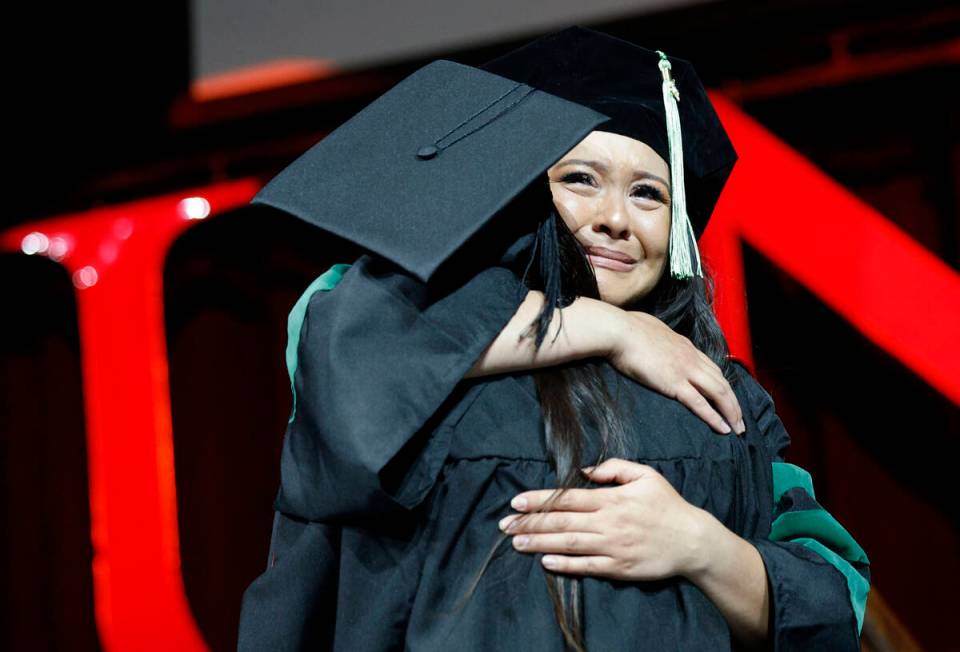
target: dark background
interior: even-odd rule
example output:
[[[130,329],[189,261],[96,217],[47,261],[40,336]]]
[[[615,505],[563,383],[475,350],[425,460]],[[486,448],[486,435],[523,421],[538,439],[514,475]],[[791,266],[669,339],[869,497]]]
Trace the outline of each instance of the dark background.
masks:
[[[34,219],[251,174],[265,180],[411,70],[436,57],[475,64],[527,39],[501,40],[358,69],[338,78],[199,105],[190,101],[190,6],[185,2],[143,7],[14,8],[8,27],[24,37],[8,55],[5,211],[0,212],[0,229]],[[727,92],[751,115],[952,267],[960,263],[960,114],[956,49],[960,17],[949,5],[848,2],[713,3],[588,25],[692,61],[706,86]],[[193,227],[172,249],[166,265],[165,296],[183,569],[189,601],[208,643],[216,650],[234,649],[240,593],[265,565],[280,443],[291,402],[284,361],[286,314],[306,285],[333,262],[349,262],[351,253],[294,219],[249,209]],[[873,584],[919,642],[930,650],[958,649],[951,618],[960,574],[955,470],[960,419],[954,405],[873,344],[758,252],[745,249],[756,370],[795,442],[789,460],[812,471],[819,499],[863,545],[872,561]],[[0,384],[0,600],[0,649],[98,649],[93,609],[82,391],[74,291],[67,272],[48,259],[0,254]],[[847,72],[835,81],[820,73],[796,75],[798,68],[833,65]],[[952,42],[954,54],[907,65],[916,55]],[[842,68],[848,59],[866,64]]]

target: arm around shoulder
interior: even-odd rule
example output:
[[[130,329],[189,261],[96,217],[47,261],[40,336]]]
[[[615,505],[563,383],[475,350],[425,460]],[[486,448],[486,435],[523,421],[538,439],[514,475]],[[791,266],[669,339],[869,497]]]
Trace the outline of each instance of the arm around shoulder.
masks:
[[[335,287],[313,293],[309,298],[299,332],[293,381],[296,408],[288,425],[281,458],[281,489],[276,504],[281,511],[314,521],[416,506],[432,485],[444,456],[436,449],[445,443],[431,436],[430,426],[478,357],[511,318],[521,300],[517,279],[509,269],[492,266],[454,284],[430,286],[384,260],[364,255],[342,275]],[[423,453],[411,457],[411,465],[403,481],[393,488],[385,486],[380,476],[387,464],[422,430]]]
[[[610,357],[618,332],[618,308],[602,301],[586,297],[578,297],[569,306],[555,310],[545,338],[538,351],[529,325],[537,318],[544,304],[544,294],[530,289],[510,320],[467,373],[467,378],[553,366],[580,359],[594,357]]]

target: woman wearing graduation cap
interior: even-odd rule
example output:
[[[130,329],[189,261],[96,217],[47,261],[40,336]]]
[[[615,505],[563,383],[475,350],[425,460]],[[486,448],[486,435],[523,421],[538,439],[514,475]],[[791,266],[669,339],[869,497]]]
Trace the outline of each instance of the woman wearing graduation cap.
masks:
[[[371,252],[316,279],[290,312],[287,360],[295,401],[285,437],[268,568],[243,595],[240,649],[429,650],[616,650],[637,649],[715,650],[768,645],[776,649],[858,649],[870,570],[865,553],[815,500],[809,473],[782,460],[789,441],[768,393],[731,357],[712,312],[696,242],[737,158],[690,64],[578,26],[535,41],[478,69],[438,60],[413,74],[307,152],[268,184],[253,202],[284,210],[364,247]],[[738,434],[720,436],[720,411]]]

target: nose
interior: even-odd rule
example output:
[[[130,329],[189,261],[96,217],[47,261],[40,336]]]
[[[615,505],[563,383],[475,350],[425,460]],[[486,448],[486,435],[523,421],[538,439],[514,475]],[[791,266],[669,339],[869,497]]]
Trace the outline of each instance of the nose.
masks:
[[[626,207],[622,197],[610,196],[607,200],[599,203],[591,226],[594,232],[601,232],[605,233],[614,240],[629,238],[629,218],[626,211]]]

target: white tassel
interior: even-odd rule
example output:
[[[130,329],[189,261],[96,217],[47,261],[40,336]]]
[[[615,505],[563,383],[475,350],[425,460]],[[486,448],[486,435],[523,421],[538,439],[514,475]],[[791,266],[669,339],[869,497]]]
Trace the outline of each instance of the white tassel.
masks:
[[[658,64],[663,77],[662,90],[666,117],[671,171],[672,199],[671,227],[669,253],[671,274],[674,278],[681,279],[689,278],[695,274],[702,277],[700,258],[695,234],[686,210],[683,167],[683,154],[680,121],[677,103],[680,99],[679,92],[671,76],[671,65],[665,54],[657,49],[660,59]],[[691,261],[691,247],[693,254]]]

